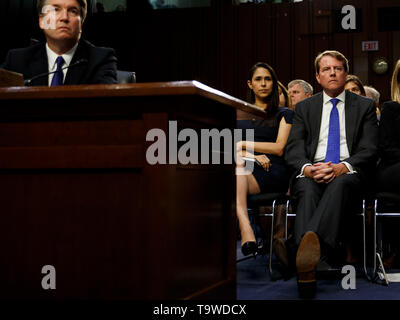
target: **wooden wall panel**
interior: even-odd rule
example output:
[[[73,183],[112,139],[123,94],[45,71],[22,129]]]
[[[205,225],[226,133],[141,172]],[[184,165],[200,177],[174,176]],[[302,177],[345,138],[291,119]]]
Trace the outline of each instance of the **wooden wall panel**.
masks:
[[[237,12],[237,19],[236,48],[237,59],[236,61],[237,71],[236,78],[239,85],[238,90],[238,97],[245,100],[247,88],[246,82],[248,78],[248,70],[257,62],[256,49],[256,44],[259,39],[257,37],[256,24],[256,12],[254,6],[248,5],[241,8]]]
[[[274,20],[272,14],[272,6],[262,6],[257,7],[256,11],[257,27],[256,25],[257,36],[256,51],[257,61],[261,61],[266,62],[271,61],[273,54],[274,48],[272,39],[274,31],[273,26],[273,22]]]
[[[293,62],[293,67],[291,71],[291,79],[303,79],[311,84],[313,83],[314,77],[313,57],[314,53],[311,50],[312,37],[309,35],[311,28],[310,9],[311,11],[310,1],[304,1],[299,3],[294,3],[294,18],[292,22],[294,25],[294,35],[293,39],[294,45],[293,50],[291,54]]]
[[[218,11],[219,23],[215,26],[220,30],[219,35],[219,40],[218,47],[219,51],[218,62],[218,87],[223,91],[229,94],[237,95],[237,88],[239,80],[236,76],[237,72],[236,55],[236,26],[235,22],[236,20],[237,8],[228,4],[222,7],[218,7]],[[244,85],[241,82],[240,85]]]
[[[280,81],[286,86],[291,79],[291,70],[293,66],[291,56],[292,58],[292,44],[290,39],[292,38],[292,27],[291,21],[293,20],[291,8],[292,7],[289,3],[285,3],[280,5],[275,5],[275,22],[274,26],[275,36],[274,46],[275,54],[274,68]]]

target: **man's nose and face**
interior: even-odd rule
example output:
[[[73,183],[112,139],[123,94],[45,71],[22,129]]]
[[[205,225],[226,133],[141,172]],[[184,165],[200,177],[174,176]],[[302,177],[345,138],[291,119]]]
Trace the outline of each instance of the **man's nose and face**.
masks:
[[[343,63],[335,58],[327,55],[321,58],[319,65],[319,72],[315,75],[318,82],[322,87],[326,93],[332,97],[335,97],[343,91],[345,85],[347,74],[348,74],[345,70]]]
[[[39,23],[42,30],[43,28],[46,37],[56,41],[61,40],[72,41],[77,42],[80,37],[82,29],[81,7],[77,0],[48,0],[43,8],[43,13],[39,18]]]
[[[300,101],[305,99],[311,95],[309,94],[307,95],[304,91],[303,87],[299,84],[297,84],[299,83],[295,84],[288,89],[289,94],[291,98],[293,108],[299,101]]]

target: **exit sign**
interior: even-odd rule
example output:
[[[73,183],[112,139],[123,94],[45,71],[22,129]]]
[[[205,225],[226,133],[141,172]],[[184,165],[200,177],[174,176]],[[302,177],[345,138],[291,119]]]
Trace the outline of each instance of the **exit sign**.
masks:
[[[362,41],[362,51],[378,51],[379,48],[378,41]]]

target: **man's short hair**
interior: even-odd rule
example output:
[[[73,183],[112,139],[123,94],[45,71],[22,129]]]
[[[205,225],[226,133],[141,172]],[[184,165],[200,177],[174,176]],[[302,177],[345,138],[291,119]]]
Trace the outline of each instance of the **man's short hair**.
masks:
[[[307,96],[307,94],[313,95],[313,89],[312,85],[305,81],[306,80],[299,79],[295,79],[288,83],[288,89],[289,89],[293,86],[297,84],[298,84],[302,87],[304,92]]]
[[[364,86],[364,87],[366,94],[367,98],[369,95],[375,102],[375,103],[379,104],[380,94],[376,89],[371,86]]]
[[[84,21],[87,15],[87,0],[77,0],[77,1],[81,8],[80,13],[81,19],[82,17],[82,22]],[[37,3],[37,11],[39,16],[41,16],[43,7],[46,5],[48,0],[38,0]]]
[[[347,58],[341,53],[337,51],[333,50],[326,50],[318,55],[315,60],[315,67],[316,75],[317,73],[318,75],[320,66],[319,67],[320,61],[324,56],[330,56],[334,58],[335,58],[343,63],[344,71],[347,72],[349,71],[349,66]]]

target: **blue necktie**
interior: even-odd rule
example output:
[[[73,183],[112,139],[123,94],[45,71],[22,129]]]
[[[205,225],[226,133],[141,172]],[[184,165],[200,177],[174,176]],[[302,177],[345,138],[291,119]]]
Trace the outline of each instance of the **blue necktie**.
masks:
[[[332,161],[332,163],[340,163],[340,135],[339,116],[338,111],[336,106],[339,101],[336,97],[330,100],[333,106],[330,114],[328,139],[326,157],[324,162]]]
[[[62,67],[64,63],[64,60],[62,56],[59,56],[56,60],[57,68],[55,73],[54,74],[51,84],[51,86],[56,86],[63,85],[63,80],[64,76],[63,74]]]

